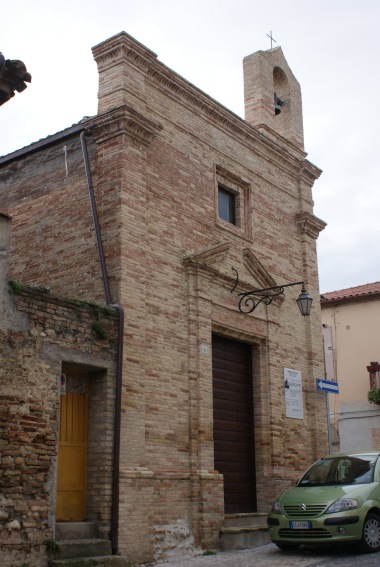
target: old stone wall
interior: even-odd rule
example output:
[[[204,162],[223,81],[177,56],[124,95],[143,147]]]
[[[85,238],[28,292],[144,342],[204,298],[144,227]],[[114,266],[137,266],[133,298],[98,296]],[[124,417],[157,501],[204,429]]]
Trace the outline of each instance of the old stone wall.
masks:
[[[59,419],[59,386],[63,363],[74,365],[78,368],[96,367],[104,372],[108,370],[114,382],[117,330],[117,316],[113,310],[79,302],[60,299],[46,291],[12,283],[9,301],[14,306],[13,316],[9,321],[9,328],[0,330],[0,495],[0,563],[9,567],[18,567],[25,562],[32,567],[46,567],[45,543],[54,540],[56,475]],[[112,439],[108,440],[109,450],[104,450],[104,435],[97,431],[98,446],[103,447],[103,477],[101,483],[98,477],[92,490],[93,494],[108,492],[108,497],[104,498],[98,508],[97,518],[106,525],[110,523],[110,495],[112,464]],[[109,416],[99,428],[107,428],[112,436],[113,406],[107,408]],[[107,340],[98,338],[94,331],[94,322],[100,322],[107,336]],[[109,383],[108,390],[114,390],[114,385]],[[112,399],[115,395],[108,393],[108,398]]]

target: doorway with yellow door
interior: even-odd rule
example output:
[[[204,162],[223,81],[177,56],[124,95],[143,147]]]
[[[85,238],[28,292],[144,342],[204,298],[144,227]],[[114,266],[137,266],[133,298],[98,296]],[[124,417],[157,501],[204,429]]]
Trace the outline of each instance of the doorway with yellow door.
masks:
[[[86,519],[86,490],[87,468],[88,420],[89,373],[72,371],[61,375],[60,420],[58,454],[57,492],[56,509],[56,519],[61,522],[68,521],[82,521]]]

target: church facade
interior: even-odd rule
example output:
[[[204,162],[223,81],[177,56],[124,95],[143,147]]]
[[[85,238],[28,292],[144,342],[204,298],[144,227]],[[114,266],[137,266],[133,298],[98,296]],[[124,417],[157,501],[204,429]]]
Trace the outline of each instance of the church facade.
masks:
[[[92,48],[99,72],[98,115],[0,159],[0,210],[13,218],[9,275],[12,280],[46,287],[66,297],[115,305],[124,315],[120,388],[104,388],[109,400],[118,400],[112,432],[115,475],[106,484],[114,499],[98,504],[110,510],[97,513],[86,494],[89,474],[97,465],[87,453],[92,466],[77,467],[82,478],[84,507],[79,506],[76,497],[53,500],[52,524],[98,518],[102,532],[112,539],[114,552],[140,562],[164,557],[171,534],[178,533],[176,553],[186,552],[179,542],[192,541],[194,548],[218,549],[226,516],[265,514],[280,491],[290,485],[309,464],[327,450],[325,398],[315,390],[315,379],[324,375],[316,247],[316,240],[325,223],[313,215],[312,186],[322,172],[305,157],[300,87],[279,48],[254,53],[244,59],[245,120],[239,118],[160,62],[153,52],[123,32]],[[302,317],[295,302],[303,285],[314,299],[310,316]],[[283,294],[260,301],[243,293],[285,285]],[[89,435],[97,420],[96,404],[86,411]],[[65,472],[52,470],[52,492],[57,493],[57,477]],[[63,413],[64,401],[57,392],[57,402]],[[89,391],[97,382],[89,375]],[[57,440],[58,460],[64,453]]]

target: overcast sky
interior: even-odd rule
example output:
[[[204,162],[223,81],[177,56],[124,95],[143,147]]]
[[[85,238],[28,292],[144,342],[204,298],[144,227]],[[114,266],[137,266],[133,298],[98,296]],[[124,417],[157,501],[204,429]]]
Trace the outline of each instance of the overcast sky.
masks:
[[[380,203],[380,161],[378,142],[380,127],[380,60],[379,56],[380,0],[288,0],[279,2],[266,0],[58,0],[19,1],[3,3],[0,16],[0,50],[6,58],[23,60],[32,76],[32,82],[25,91],[0,107],[0,155],[4,155],[65,128],[97,112],[97,69],[90,50],[93,46],[124,30],[156,53],[159,60],[232,111],[243,117],[243,85],[242,60],[247,54],[271,48],[268,34],[272,31],[276,46],[281,46],[289,65],[302,87],[305,145],[309,160],[324,171],[314,186],[314,213],[329,224],[318,239],[320,290],[325,292],[379,281]]]

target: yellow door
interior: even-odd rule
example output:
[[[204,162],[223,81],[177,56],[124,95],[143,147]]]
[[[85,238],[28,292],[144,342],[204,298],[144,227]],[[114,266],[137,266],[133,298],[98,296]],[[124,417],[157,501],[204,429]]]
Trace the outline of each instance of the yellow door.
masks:
[[[68,373],[61,376],[61,396],[60,425],[58,458],[56,517],[58,521],[81,521],[85,519],[86,507],[86,484],[87,450],[88,406],[88,376],[83,373]]]

